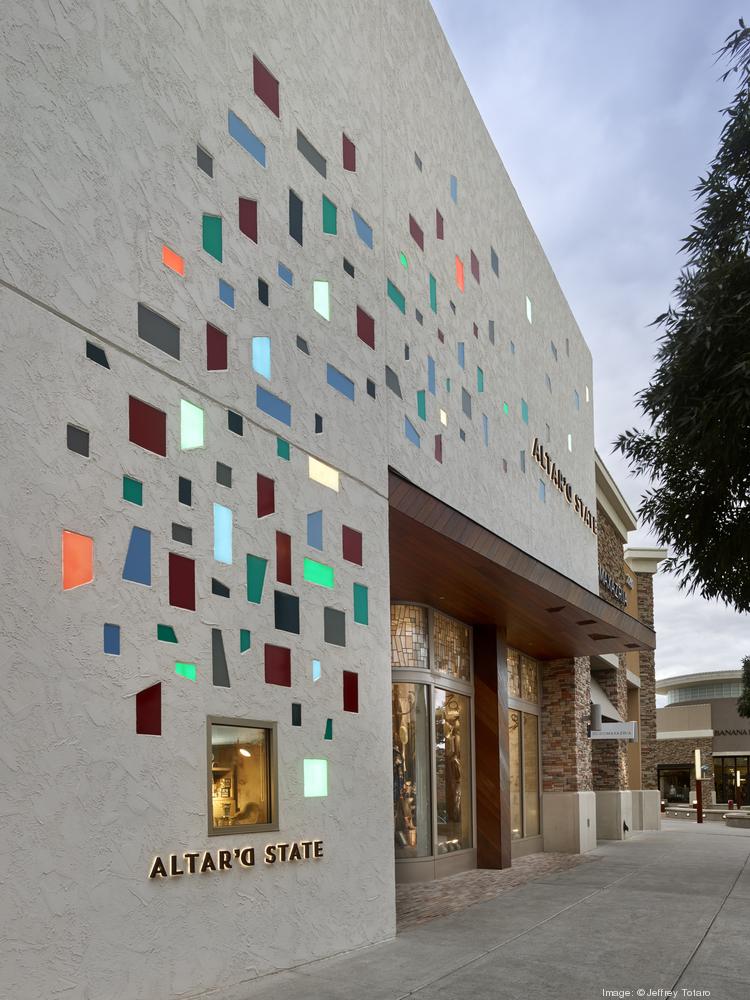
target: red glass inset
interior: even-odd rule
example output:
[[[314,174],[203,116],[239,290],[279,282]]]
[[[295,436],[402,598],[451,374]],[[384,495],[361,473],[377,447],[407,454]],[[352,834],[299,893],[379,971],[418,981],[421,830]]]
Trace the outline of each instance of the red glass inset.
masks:
[[[473,325],[473,331],[474,337],[478,339],[479,335],[479,331],[478,326],[475,322]]]
[[[359,306],[357,306],[357,337],[374,350],[375,348],[375,327],[374,318],[369,315]]]
[[[363,547],[362,542],[362,533],[343,524],[342,529],[342,540],[343,558],[346,560],[361,566],[363,559],[362,551]]]
[[[477,283],[480,283],[480,272],[479,261],[473,250],[471,250],[470,255],[470,262],[471,272]]]
[[[196,606],[195,601],[195,564],[194,560],[175,553],[169,553],[169,602],[172,606],[194,611]]]
[[[257,517],[260,518],[275,513],[275,484],[274,480],[258,473],[257,478]]]
[[[438,462],[442,464],[443,456],[443,448],[442,435],[437,433],[434,440],[435,458]]]
[[[206,336],[207,370],[212,371],[226,371],[228,368],[228,339],[225,333],[208,322],[206,325]]]
[[[279,116],[279,82],[255,55],[253,61],[253,84],[255,93],[278,118]]]
[[[129,400],[129,440],[143,448],[161,456],[166,456],[166,413],[130,395]]]
[[[409,229],[412,237],[422,251],[424,248],[424,236],[423,231],[412,215],[409,215]]]
[[[441,343],[445,343],[445,338],[443,333],[439,328],[437,332],[438,334],[438,338]]]
[[[276,532],[276,564],[277,582],[291,585],[292,581],[292,555],[291,536],[286,533]]]
[[[153,735],[158,736],[162,735],[161,712],[161,683],[159,682],[141,691],[136,694],[136,733],[143,735]]]
[[[342,134],[343,156],[343,166],[345,170],[354,172],[356,169],[356,145],[344,134]]]
[[[285,647],[281,647],[265,643],[264,652],[265,682],[282,686],[291,687],[291,650]]]
[[[442,216],[440,212],[436,209],[436,238],[440,240],[444,240],[444,221]]]
[[[258,240],[257,201],[240,197],[239,202],[238,218],[240,231],[250,239],[257,244]]]
[[[343,707],[344,711],[358,713],[358,674],[354,672],[345,670],[343,673]]]

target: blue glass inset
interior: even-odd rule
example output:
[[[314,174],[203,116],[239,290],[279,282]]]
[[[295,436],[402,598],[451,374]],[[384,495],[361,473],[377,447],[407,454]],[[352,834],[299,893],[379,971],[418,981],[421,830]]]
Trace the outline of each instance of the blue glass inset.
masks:
[[[457,181],[457,177],[451,174],[450,181],[450,195],[455,204],[457,201],[457,192],[458,186]]]
[[[120,656],[120,625],[105,623],[103,627],[103,653]]]
[[[357,234],[361,241],[367,245],[371,250],[373,247],[373,230],[359,214],[353,209],[352,214]]]
[[[291,405],[287,402],[258,385],[256,388],[256,405],[259,409],[288,426],[291,426]]]
[[[329,363],[327,366],[327,380],[329,385],[352,401],[355,399],[355,386],[354,382]]]
[[[521,401],[521,416],[524,423],[529,424],[529,415],[528,404],[523,398]]]
[[[419,434],[413,425],[405,415],[404,419],[405,423],[404,427],[405,431],[405,435],[410,442],[419,448],[421,445]]]
[[[427,359],[428,379],[428,390],[432,395],[436,395],[436,367],[434,359],[429,355]]]
[[[139,583],[147,586],[151,586],[151,531],[133,526],[129,543],[122,575],[124,580]]]
[[[235,308],[235,288],[223,280],[219,279],[219,299],[228,306],[233,309]]]
[[[266,167],[266,149],[263,143],[233,111],[229,110],[228,115],[228,132],[261,166]]]
[[[314,683],[320,680],[321,674],[321,664],[319,660],[313,659],[312,662],[312,679]]]
[[[487,414],[482,414],[483,429],[484,443],[486,447],[489,445],[489,423]]]
[[[323,551],[323,510],[311,513],[307,515],[307,546]]]
[[[227,564],[232,564],[232,538],[233,516],[232,510],[215,502],[213,506],[214,528],[214,559],[219,562]]]
[[[465,368],[465,345],[463,342],[459,342],[457,346],[457,350],[458,362],[461,368]]]
[[[267,379],[271,380],[271,345],[270,338],[266,337],[254,337],[252,340],[252,364],[253,370]]]
[[[285,265],[278,261],[278,275],[289,287],[293,286],[293,272]]]

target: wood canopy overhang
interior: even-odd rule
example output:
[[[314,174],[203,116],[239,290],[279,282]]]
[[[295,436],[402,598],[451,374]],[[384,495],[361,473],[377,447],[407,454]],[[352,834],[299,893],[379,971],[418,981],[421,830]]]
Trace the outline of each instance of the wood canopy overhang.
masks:
[[[395,601],[410,601],[428,604],[472,625],[493,623],[505,629],[507,643],[541,659],[655,649],[655,631],[572,580],[529,555],[390,470],[389,475],[389,534],[391,598]]]

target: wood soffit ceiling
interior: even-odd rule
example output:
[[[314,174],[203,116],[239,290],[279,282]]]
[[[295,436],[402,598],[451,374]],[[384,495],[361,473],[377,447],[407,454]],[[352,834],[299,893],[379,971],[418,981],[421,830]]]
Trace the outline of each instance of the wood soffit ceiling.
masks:
[[[390,581],[392,600],[426,603],[471,624],[496,624],[506,629],[507,643],[541,659],[655,649],[655,631],[595,594],[516,547],[391,471],[389,475]]]

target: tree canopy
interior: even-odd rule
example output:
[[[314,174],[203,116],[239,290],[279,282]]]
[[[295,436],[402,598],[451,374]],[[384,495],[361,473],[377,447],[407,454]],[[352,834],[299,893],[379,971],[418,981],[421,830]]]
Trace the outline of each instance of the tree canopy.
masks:
[[[649,430],[631,429],[620,435],[614,445],[627,457],[634,472],[650,478],[638,514],[671,551],[666,567],[677,575],[681,587],[709,598],[718,598],[742,611],[750,611],[750,31],[742,20],[717,55],[729,65],[721,78],[737,77],[737,90],[731,105],[722,111],[724,121],[715,158],[695,189],[698,206],[694,224],[680,247],[686,258],[667,311],[653,322],[664,330],[658,341],[656,369],[647,388],[637,395],[637,406],[650,421]]]

